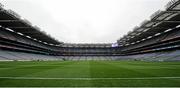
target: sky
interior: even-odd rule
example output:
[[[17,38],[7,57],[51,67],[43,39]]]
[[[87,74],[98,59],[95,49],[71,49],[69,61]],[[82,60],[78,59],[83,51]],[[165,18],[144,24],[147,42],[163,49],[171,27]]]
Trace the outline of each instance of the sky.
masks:
[[[27,19],[34,25],[36,25],[41,28],[41,30],[46,32],[55,38],[66,43],[114,43],[120,38],[128,32],[133,30],[134,27],[140,25],[140,23],[146,19],[150,19],[148,18],[156,11],[160,9],[164,9],[164,7],[167,3],[170,0],[0,0],[0,1],[5,7],[6,8],[11,9],[16,12],[23,17]]]

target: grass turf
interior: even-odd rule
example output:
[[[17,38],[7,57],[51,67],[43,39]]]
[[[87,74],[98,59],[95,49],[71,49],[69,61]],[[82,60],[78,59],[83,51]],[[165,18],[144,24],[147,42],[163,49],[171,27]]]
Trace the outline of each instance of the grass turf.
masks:
[[[0,62],[0,87],[180,87],[180,62],[148,62],[128,61],[61,61],[63,62],[56,61],[58,62],[52,61],[46,62]],[[29,78],[65,78],[63,79],[27,79]],[[127,79],[130,78],[147,78],[149,77],[155,77],[155,79]],[[165,79],[161,78],[157,78],[156,80],[156,77],[178,77],[176,78],[167,78]],[[21,79],[20,78],[16,79],[13,78],[13,77],[26,77]],[[72,78],[89,78],[87,79],[71,79]],[[104,78],[112,78],[112,79],[102,79]],[[10,77],[12,78],[2,78],[4,77]],[[121,78],[117,79],[113,79],[114,78]],[[66,78],[70,78],[70,79],[66,79]],[[121,79],[122,78],[124,78],[126,79]],[[97,79],[92,79],[95,78]]]

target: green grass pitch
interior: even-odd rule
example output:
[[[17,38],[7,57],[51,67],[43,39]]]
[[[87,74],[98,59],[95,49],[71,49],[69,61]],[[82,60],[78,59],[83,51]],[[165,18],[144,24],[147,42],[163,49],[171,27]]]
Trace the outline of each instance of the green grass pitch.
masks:
[[[130,61],[60,61],[53,61],[37,62],[33,61],[25,62],[19,62],[15,61],[13,62],[0,62],[0,87],[180,87],[180,62],[150,62]]]

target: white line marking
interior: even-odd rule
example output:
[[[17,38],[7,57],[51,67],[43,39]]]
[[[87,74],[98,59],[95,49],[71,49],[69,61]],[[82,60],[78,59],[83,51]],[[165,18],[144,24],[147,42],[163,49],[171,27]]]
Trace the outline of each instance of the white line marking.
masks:
[[[150,79],[180,79],[180,77],[146,77],[132,78],[49,78],[43,77],[45,78],[41,77],[0,77],[0,79],[20,79],[24,80],[22,79],[36,80],[49,80],[47,79],[52,80],[142,80],[145,79],[143,80]]]

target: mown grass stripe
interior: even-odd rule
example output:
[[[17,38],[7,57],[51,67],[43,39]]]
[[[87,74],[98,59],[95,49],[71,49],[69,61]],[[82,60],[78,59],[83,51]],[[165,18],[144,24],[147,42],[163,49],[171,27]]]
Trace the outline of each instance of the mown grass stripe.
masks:
[[[135,78],[49,78],[43,77],[45,78],[41,77],[0,77],[0,79],[25,79],[29,80],[27,79],[31,80],[29,79],[36,80],[49,80],[47,79],[52,80],[124,80],[122,79],[127,80],[134,80],[132,79],[137,80],[135,79],[139,80],[143,79],[141,80],[146,79],[180,79],[180,77],[141,77],[137,78],[139,77]]]

